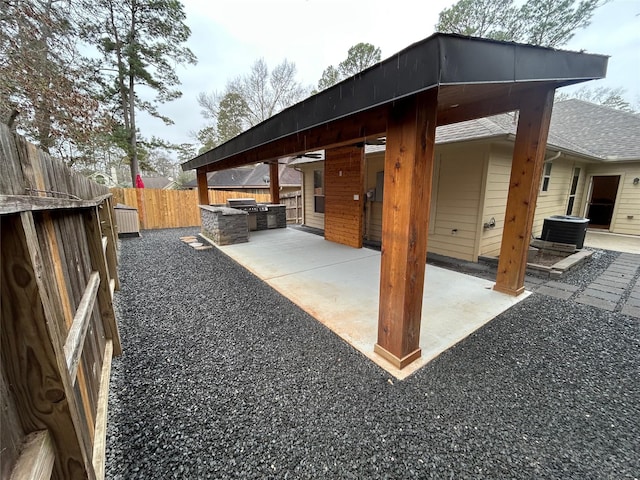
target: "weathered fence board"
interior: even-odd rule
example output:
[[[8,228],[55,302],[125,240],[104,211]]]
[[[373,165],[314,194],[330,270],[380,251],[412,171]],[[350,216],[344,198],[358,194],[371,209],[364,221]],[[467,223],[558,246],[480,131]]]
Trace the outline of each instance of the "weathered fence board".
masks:
[[[5,479],[11,476],[13,465],[19,454],[25,440],[26,434],[20,422],[14,396],[11,393],[5,376],[4,367],[0,372],[0,398],[1,402],[0,415],[0,443],[0,478]],[[0,356],[0,365],[2,361]]]
[[[2,479],[21,474],[21,478],[100,479],[104,477],[104,452],[109,375],[112,355],[122,352],[112,300],[114,289],[118,289],[116,241],[112,198],[108,189],[81,176],[0,125],[0,269],[1,345],[0,366],[2,394],[1,469]]]
[[[0,192],[10,195],[19,195],[24,194],[25,190],[24,180],[19,162],[7,161],[0,161]],[[0,129],[0,154],[3,159],[18,158],[18,151],[15,137],[7,127]]]
[[[49,430],[56,445],[61,446],[59,457],[54,466],[54,472],[57,478],[84,478],[83,466],[89,460],[88,449],[90,443],[88,435],[81,435],[82,443],[77,438],[74,422],[79,420],[75,396],[68,394],[72,388],[65,380],[57,361],[64,354],[55,350],[61,346],[61,334],[55,326],[55,313],[46,293],[41,255],[31,214],[25,213],[20,215],[3,216],[0,229],[2,247],[2,308],[3,312],[2,361],[12,393],[17,400],[18,414],[25,432]]]
[[[19,460],[12,473],[11,480],[45,480],[51,478],[55,457],[53,442],[49,433],[46,429],[29,435],[26,440]]]

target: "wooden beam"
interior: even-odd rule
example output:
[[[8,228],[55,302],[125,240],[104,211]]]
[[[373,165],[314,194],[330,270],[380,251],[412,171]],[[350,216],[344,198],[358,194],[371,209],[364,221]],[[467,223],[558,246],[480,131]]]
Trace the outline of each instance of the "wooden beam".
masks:
[[[373,349],[398,368],[402,368],[421,356],[419,343],[431,191],[437,114],[437,90],[430,90],[405,101],[397,102],[389,117],[385,158],[382,247],[378,331],[378,341]]]
[[[74,317],[73,322],[64,345],[64,350],[70,377],[72,383],[75,383],[76,376],[80,358],[87,331],[95,303],[97,293],[100,282],[99,272],[95,271],[91,273],[89,280]]]
[[[280,204],[280,196],[279,175],[279,165],[277,161],[269,163],[270,192],[271,198],[271,204]]]
[[[61,209],[89,208],[98,205],[104,201],[106,197],[111,196],[111,194],[88,200],[81,200],[64,198],[42,197],[27,195],[0,195],[0,214],[5,214],[18,213],[24,211],[56,210]]]
[[[53,468],[55,457],[55,453],[53,443],[50,435],[47,430],[41,430],[30,434],[26,437],[21,454],[17,462],[12,471],[10,480],[50,480]]]
[[[340,119],[311,128],[303,132],[290,135],[264,145],[263,144],[200,168],[209,171],[216,171],[259,162],[263,162],[304,153],[312,150],[333,148],[350,145],[385,135],[389,105],[384,105],[365,112],[360,112],[349,117]]]
[[[200,205],[209,205],[208,187],[207,172],[205,169],[198,169],[197,172],[198,201]]]
[[[451,124],[499,114],[516,110],[518,108],[521,99],[526,93],[519,95],[512,95],[486,98],[478,101],[445,109],[441,109],[438,113],[438,126]]]
[[[553,103],[554,89],[540,89],[524,98],[520,107],[517,131],[514,148],[510,181],[502,240],[498,266],[495,290],[515,296],[523,293],[528,250],[542,172]]]

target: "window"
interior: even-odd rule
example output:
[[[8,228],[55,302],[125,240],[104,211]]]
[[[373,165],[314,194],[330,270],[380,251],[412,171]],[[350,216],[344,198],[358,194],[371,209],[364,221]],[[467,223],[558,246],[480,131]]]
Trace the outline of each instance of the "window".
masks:
[[[314,212],[319,213],[325,213],[325,203],[323,170],[314,170]]]
[[[572,215],[576,194],[580,173],[580,168],[574,168],[573,175],[567,207],[566,215]]]
[[[383,200],[384,182],[384,171],[380,171],[376,173],[376,176],[375,201],[378,202],[382,202]]]
[[[541,191],[543,192],[547,192],[549,188],[551,171],[552,167],[552,163],[550,162],[545,162],[544,165],[543,177]]]

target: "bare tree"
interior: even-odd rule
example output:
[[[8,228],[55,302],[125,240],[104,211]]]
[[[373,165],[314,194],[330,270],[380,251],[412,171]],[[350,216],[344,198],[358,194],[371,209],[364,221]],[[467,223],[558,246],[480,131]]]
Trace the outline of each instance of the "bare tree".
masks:
[[[259,59],[254,62],[249,72],[230,81],[223,92],[199,93],[197,98],[203,117],[210,122],[197,133],[197,138],[203,145],[202,150],[206,151],[232,138],[247,129],[269,118],[285,108],[301,100],[308,95],[309,90],[296,80],[296,68],[294,63],[285,60],[270,71],[264,59]]]
[[[561,101],[574,98],[609,107],[628,112],[636,112],[631,105],[624,97],[626,90],[621,87],[614,88],[608,87],[583,87],[571,93],[556,93],[555,101]]]

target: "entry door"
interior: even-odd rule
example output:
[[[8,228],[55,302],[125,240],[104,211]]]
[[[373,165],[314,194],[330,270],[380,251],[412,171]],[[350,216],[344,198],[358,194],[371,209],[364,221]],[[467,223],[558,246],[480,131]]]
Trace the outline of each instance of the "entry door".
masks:
[[[609,229],[613,215],[618,188],[620,180],[620,175],[614,176],[592,176],[592,182],[591,193],[588,206],[587,216],[590,220],[590,227]]]

